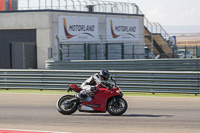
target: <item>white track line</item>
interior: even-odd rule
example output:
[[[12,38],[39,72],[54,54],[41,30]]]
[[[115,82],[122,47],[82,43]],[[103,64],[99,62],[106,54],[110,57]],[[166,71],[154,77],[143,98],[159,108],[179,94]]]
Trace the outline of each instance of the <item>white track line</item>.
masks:
[[[64,132],[52,131],[48,131],[34,130],[30,130],[16,129],[4,129],[0,128],[0,132],[2,130],[12,131],[16,131],[29,132],[36,132],[41,133],[39,132],[52,133],[73,133],[71,132]]]

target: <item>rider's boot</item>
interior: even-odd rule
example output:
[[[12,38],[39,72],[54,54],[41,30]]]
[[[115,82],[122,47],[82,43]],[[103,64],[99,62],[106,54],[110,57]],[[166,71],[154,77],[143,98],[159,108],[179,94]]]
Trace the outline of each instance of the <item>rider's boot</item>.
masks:
[[[86,94],[86,90],[82,90],[81,92],[76,95],[76,97],[80,99],[81,102],[83,102],[87,95]]]

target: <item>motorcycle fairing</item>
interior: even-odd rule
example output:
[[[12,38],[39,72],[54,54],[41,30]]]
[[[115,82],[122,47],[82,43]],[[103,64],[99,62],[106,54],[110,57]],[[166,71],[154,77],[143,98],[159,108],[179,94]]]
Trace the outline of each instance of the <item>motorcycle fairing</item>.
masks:
[[[90,107],[94,109],[94,111],[106,112],[107,104],[108,100],[113,97],[116,96],[120,96],[120,94],[116,92],[116,88],[114,89],[99,88],[97,92],[95,92],[94,96],[91,102],[85,101],[87,102],[85,102],[80,105],[84,105]]]

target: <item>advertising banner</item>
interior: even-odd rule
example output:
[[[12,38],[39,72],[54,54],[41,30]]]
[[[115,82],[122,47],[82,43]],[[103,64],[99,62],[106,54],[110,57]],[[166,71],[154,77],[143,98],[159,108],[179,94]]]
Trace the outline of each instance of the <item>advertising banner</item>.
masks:
[[[106,22],[107,36],[107,41],[134,41],[139,40],[139,21],[137,19],[123,18],[112,18],[108,17],[106,21],[108,22]]]
[[[76,16],[59,16],[59,22],[58,20],[59,28],[59,37],[60,41],[77,41],[87,42],[94,41],[98,41],[98,18],[96,17],[77,16]]]

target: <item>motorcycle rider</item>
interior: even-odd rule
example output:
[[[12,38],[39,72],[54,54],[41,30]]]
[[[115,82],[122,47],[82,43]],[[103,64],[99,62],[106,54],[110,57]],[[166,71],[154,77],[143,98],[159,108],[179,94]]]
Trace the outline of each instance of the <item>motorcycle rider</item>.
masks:
[[[86,95],[88,93],[95,92],[99,89],[95,86],[99,84],[100,84],[104,87],[108,87],[106,85],[108,84],[104,81],[107,81],[109,79],[110,75],[109,71],[107,70],[103,70],[101,71],[99,72],[101,73],[96,73],[82,83],[80,87],[83,90],[79,93],[78,93],[77,97],[80,99],[83,99]]]

